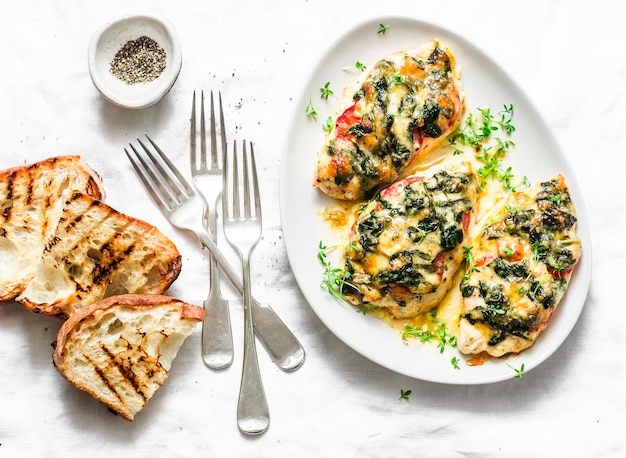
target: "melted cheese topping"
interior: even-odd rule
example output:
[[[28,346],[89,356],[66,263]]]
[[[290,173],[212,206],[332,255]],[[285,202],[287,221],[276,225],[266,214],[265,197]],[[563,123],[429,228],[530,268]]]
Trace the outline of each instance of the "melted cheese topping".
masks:
[[[318,154],[318,166],[314,184],[331,197],[349,200],[359,200],[371,195],[375,188],[392,182],[399,178],[415,157],[426,150],[433,149],[447,138],[458,125],[461,119],[463,107],[459,76],[452,53],[435,41],[417,50],[395,53],[377,62],[368,73],[358,90],[353,94],[348,106],[338,118],[325,144]]]
[[[429,177],[412,176],[398,182],[382,191],[362,208],[352,229],[344,255],[346,271],[351,275],[342,293],[353,304],[366,307],[370,305],[386,309],[396,318],[412,317],[430,310],[440,302],[450,286],[452,277],[463,259],[462,246],[466,236],[471,213],[477,198],[476,184],[469,163],[464,163],[457,169],[442,170]]]
[[[474,265],[469,267],[469,273],[460,285],[464,300],[459,330],[458,347],[462,352],[473,354],[485,352],[493,356],[500,356],[528,348],[547,325],[558,304],[564,295],[573,270],[581,255],[580,241],[575,233],[575,210],[563,177],[558,176],[552,180],[540,183],[526,192],[518,192],[512,195],[501,208],[488,218],[483,229],[473,243]]]

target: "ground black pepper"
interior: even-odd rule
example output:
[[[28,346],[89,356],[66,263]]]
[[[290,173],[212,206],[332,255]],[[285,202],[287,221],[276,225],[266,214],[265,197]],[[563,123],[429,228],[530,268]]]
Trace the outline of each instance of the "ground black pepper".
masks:
[[[152,81],[159,77],[166,67],[166,51],[153,39],[147,36],[143,36],[133,40],[128,41],[115,55],[110,64],[110,71],[114,76],[128,84],[145,83]]]

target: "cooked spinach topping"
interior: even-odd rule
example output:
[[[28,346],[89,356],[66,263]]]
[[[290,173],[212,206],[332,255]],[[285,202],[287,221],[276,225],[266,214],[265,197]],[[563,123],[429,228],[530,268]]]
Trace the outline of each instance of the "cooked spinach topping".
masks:
[[[511,254],[497,257],[480,268],[490,269],[497,275],[489,280],[472,281],[472,274],[481,270],[475,269],[468,273],[460,286],[462,297],[469,297],[475,294],[485,302],[462,316],[472,324],[483,322],[492,328],[489,345],[496,345],[510,335],[527,338],[540,321],[541,310],[553,308],[565,291],[567,283],[560,275],[575,263],[576,242],[567,233],[576,222],[570,195],[560,179],[556,178],[539,184],[535,202],[530,209],[507,205],[504,217],[486,228],[483,233],[484,239],[491,240],[512,236],[526,242],[533,251],[532,259],[511,260]],[[536,274],[539,263],[543,263],[549,272],[541,277]],[[517,307],[515,294],[519,294],[520,300],[530,301],[531,306]],[[507,282],[510,286],[514,295],[508,297],[504,292],[504,286]]]
[[[400,253],[396,258],[404,258],[405,261],[398,270],[384,270],[372,277],[374,281],[381,284],[396,284],[405,285],[411,287],[419,287],[423,288],[427,291],[435,290],[435,286],[425,281],[423,273],[428,270],[432,271],[432,266],[428,263],[411,262],[420,258],[419,253]]]
[[[480,306],[463,315],[472,325],[478,322],[482,322],[490,326],[494,330],[488,344],[493,346],[505,339],[507,335],[514,335],[519,337],[526,338],[529,331],[536,325],[538,317],[534,315],[522,316],[516,312],[504,294],[502,285],[480,282],[479,287],[479,295],[484,299],[486,306]]]
[[[456,226],[447,226],[442,229],[441,240],[441,244],[443,251],[450,251],[460,244],[463,240],[464,235],[462,229]]]
[[[464,238],[463,215],[472,209],[472,201],[469,196],[475,191],[475,182],[467,175],[442,171],[429,178],[413,178],[382,191],[363,208],[345,254],[345,271],[352,273],[352,284],[379,290],[382,295],[392,296],[397,305],[402,306],[404,300],[392,287],[397,284],[409,288],[405,293],[414,296],[435,291],[441,282],[445,254],[459,247]],[[351,290],[346,293],[358,297],[358,292]]]
[[[530,274],[527,261],[511,262],[506,261],[500,257],[493,260],[491,265],[498,276],[509,281],[519,281],[527,278]]]
[[[385,226],[376,216],[372,215],[358,223],[358,230],[361,235],[359,241],[364,251],[373,251],[378,244],[378,238],[385,228]]]
[[[360,88],[353,94],[353,102],[361,104],[358,116],[346,110],[347,115],[340,117],[342,128],[337,130],[337,138],[329,141],[328,155],[340,154],[343,161],[349,163],[351,171],[338,169],[334,184],[343,185],[358,176],[360,188],[371,190],[383,179],[388,180],[389,170],[395,175],[407,165],[425,137],[438,138],[452,124],[449,120],[458,115],[458,104],[454,101],[458,91],[453,86],[450,57],[441,48],[435,48],[427,59],[419,59],[408,55],[380,60],[371,69]],[[372,164],[366,164],[365,160],[370,160]]]

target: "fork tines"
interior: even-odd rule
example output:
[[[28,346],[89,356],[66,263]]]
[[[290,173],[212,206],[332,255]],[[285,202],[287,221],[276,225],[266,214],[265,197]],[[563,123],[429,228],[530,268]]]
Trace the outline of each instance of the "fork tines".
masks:
[[[153,195],[158,199],[157,204],[163,209],[168,212],[172,211],[183,200],[192,196],[194,192],[184,178],[164,153],[146,133],[145,135],[147,139],[159,156],[157,157],[153,154],[150,149],[141,139],[137,138],[137,140],[143,150],[143,154],[131,144],[129,146],[134,154],[131,154],[125,147],[124,150],[131,163],[145,186],[154,191]]]
[[[249,142],[250,150],[248,155],[247,140],[242,140],[242,150],[243,170],[239,174],[237,142],[233,140],[232,164],[228,163],[227,156],[225,153],[223,164],[224,169],[223,199],[227,202],[232,202],[232,213],[225,214],[225,217],[240,218],[248,217],[251,218],[261,218],[261,206],[256,163],[255,159],[253,142]],[[238,181],[243,178],[243,214],[241,211],[241,198],[239,194],[240,185]],[[251,196],[254,200],[254,212],[253,214],[250,200]],[[229,194],[229,189],[232,189],[232,198]],[[250,187],[250,177],[252,180],[252,190]],[[229,165],[233,165],[231,172]]]
[[[200,116],[200,159],[198,163],[197,151],[196,106],[196,91],[193,92],[190,136],[190,156],[192,168],[201,172],[205,172],[218,169],[218,161],[221,159],[217,153],[217,135],[215,117],[215,108],[213,91],[210,92],[210,146],[211,151],[210,168],[207,167],[206,127],[205,116],[204,91],[201,91]],[[222,151],[225,151],[227,142],[222,100],[221,91],[218,92],[219,112],[219,129]]]

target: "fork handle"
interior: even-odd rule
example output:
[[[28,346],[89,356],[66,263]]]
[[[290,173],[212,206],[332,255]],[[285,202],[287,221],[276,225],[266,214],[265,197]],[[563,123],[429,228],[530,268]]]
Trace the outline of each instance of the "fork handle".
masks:
[[[250,269],[249,256],[242,256],[244,291],[243,297],[244,309],[244,348],[242,376],[237,408],[237,420],[239,428],[243,433],[254,435],[262,433],[268,429],[270,420],[269,410],[258,363],[254,334],[253,315],[251,307],[250,278]]]
[[[254,331],[274,363],[282,370],[287,372],[295,370],[303,364],[305,359],[305,351],[296,337],[269,305],[261,304],[251,296],[251,306]],[[204,246],[208,249],[215,260],[240,294],[244,294],[243,284],[237,274],[223,255],[208,232],[204,230],[198,234]]]
[[[234,350],[228,300],[222,297],[220,290],[219,269],[213,255],[210,255],[210,292],[203,304],[205,312],[205,317],[202,328],[202,343],[201,348],[203,361],[211,369],[222,369],[231,365],[234,358]],[[211,211],[207,217],[211,236],[215,241],[216,227],[216,211]]]
[[[226,368],[232,364],[234,357],[234,351],[229,310],[228,301],[221,296],[219,290],[219,277],[217,271],[219,267],[211,255],[210,257],[210,278],[211,288],[208,297],[204,300],[203,305],[205,312],[205,317],[202,328],[202,343],[201,348],[203,361],[209,368],[217,370]]]

